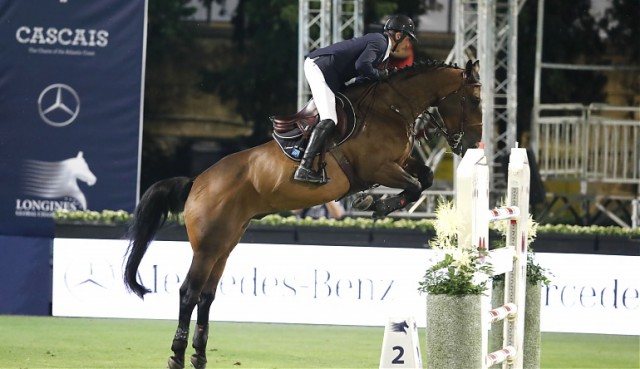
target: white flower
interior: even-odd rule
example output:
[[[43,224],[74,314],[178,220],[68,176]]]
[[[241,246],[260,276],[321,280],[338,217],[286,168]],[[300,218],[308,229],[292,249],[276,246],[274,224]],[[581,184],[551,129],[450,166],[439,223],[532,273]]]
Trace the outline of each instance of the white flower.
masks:
[[[432,245],[435,248],[446,250],[452,250],[457,248],[457,231],[461,223],[453,202],[443,201],[438,204],[435,212],[436,218],[434,222],[434,227],[436,231],[436,236]]]
[[[458,269],[460,269],[464,267],[471,267],[471,261],[472,263],[471,257],[468,250],[464,249],[457,248],[453,250],[452,250],[451,254],[454,260],[455,261],[451,264]]]

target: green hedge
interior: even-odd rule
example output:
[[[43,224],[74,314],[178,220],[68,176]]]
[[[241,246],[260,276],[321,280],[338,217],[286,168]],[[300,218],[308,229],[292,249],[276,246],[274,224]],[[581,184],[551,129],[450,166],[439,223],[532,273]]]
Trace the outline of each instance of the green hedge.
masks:
[[[345,218],[341,220],[331,219],[315,219],[309,218],[299,219],[294,216],[283,216],[275,214],[266,216],[258,220],[252,220],[252,224],[271,226],[323,226],[346,227],[366,229],[371,227],[390,229],[413,229],[426,232],[434,230],[432,219],[401,219],[387,218],[376,220],[369,218]],[[127,223],[133,215],[123,210],[115,211],[111,210],[95,211],[64,211],[59,210],[54,213],[54,221],[59,224],[72,223],[106,224],[106,225]],[[586,226],[564,225],[538,225],[537,233],[578,234],[590,235],[640,237],[640,229],[633,230],[614,226]],[[183,224],[182,214],[177,215],[171,214],[168,221]]]

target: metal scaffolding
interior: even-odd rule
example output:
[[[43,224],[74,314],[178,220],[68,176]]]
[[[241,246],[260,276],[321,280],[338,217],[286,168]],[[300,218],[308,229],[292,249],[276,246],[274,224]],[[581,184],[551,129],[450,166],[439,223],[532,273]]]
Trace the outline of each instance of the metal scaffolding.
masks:
[[[490,164],[490,189],[492,194],[504,194],[506,190],[506,178],[501,169],[502,161],[509,157],[509,148],[514,147],[517,139],[517,124],[516,120],[517,98],[517,19],[519,11],[526,0],[457,0],[456,5],[456,37],[455,46],[447,61],[453,61],[462,66],[470,59],[480,61],[480,70],[482,85],[484,130],[483,135],[487,160]],[[303,73],[304,55],[318,47],[363,33],[362,0],[299,0],[299,59],[298,82],[298,107],[301,108],[308,100],[310,95]],[[432,216],[431,209],[417,209],[413,210],[399,216]]]
[[[502,163],[509,156],[509,148],[514,147],[517,139],[517,25],[518,14],[526,0],[457,0],[456,5],[456,36],[454,49],[447,61],[454,61],[462,67],[469,59],[480,61],[480,76],[483,83],[481,92],[483,100],[483,121],[484,125],[483,136],[487,160],[490,164],[490,191],[501,194],[506,190],[506,177],[501,169]]]
[[[544,31],[545,0],[538,0],[538,10],[532,131],[532,147],[538,162],[540,176],[546,182],[579,183],[579,190],[562,190],[557,187],[546,194],[548,199],[541,213],[537,215],[537,221],[544,221],[564,213],[572,216],[574,222],[584,225],[612,222],[624,228],[640,228],[640,107],[630,106],[618,106],[594,103],[587,105],[579,103],[567,104],[541,103],[541,87],[544,70],[598,71],[624,73],[640,70],[640,65],[581,65],[543,62],[542,58]]]
[[[297,105],[300,110],[310,98],[310,92],[304,76],[303,64],[305,55],[313,50],[344,39],[362,35],[364,30],[363,15],[363,0],[299,0],[299,18],[298,52],[298,98]]]

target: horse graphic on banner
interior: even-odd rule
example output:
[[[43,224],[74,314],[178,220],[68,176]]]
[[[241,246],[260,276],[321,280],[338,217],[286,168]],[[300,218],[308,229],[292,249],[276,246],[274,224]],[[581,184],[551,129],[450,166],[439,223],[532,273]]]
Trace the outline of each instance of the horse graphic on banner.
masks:
[[[77,200],[83,210],[87,210],[87,201],[85,196],[78,186],[77,180],[81,180],[91,186],[96,183],[96,177],[91,171],[86,161],[83,157],[82,151],[75,157],[58,162],[50,162],[34,160],[25,160],[24,172],[23,173],[24,186],[23,190],[25,194],[48,199],[67,197]]]

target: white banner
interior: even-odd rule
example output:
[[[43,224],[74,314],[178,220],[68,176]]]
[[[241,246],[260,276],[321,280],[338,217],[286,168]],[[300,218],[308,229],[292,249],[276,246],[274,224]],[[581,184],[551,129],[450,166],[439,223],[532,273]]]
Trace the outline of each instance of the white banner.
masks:
[[[424,327],[426,298],[416,290],[427,264],[427,249],[385,249],[381,248],[255,244],[239,244],[230,256],[211,311],[211,320],[384,326],[389,316],[403,315],[415,316]],[[153,291],[142,300],[126,291],[122,280],[123,258],[128,241],[118,240],[54,239],[53,292],[53,316],[78,316],[176,319],[178,315],[178,290],[191,262],[191,250],[188,243],[157,241],[152,243],[139,268],[140,276],[144,285]]]
[[[548,254],[536,254],[536,260],[544,267],[551,271],[551,285],[543,286],[541,301],[541,330],[545,332],[572,332],[635,335],[640,335],[640,257],[634,256],[575,254]]]
[[[431,250],[416,249],[258,244],[239,244],[230,256],[211,311],[211,320],[262,322],[384,326],[390,316],[413,316],[420,327],[426,326],[425,297],[417,291],[418,284],[430,264]],[[191,249],[187,242],[156,241],[152,243],[139,268],[140,277],[144,285],[153,291],[142,300],[126,292],[122,278],[123,261],[127,240],[55,239],[53,263],[53,316],[178,319],[178,290],[191,262]],[[542,330],[549,332],[573,332],[639,335],[640,273],[638,268],[640,257],[603,255],[537,254],[537,260],[553,273],[552,284],[542,290]]]

